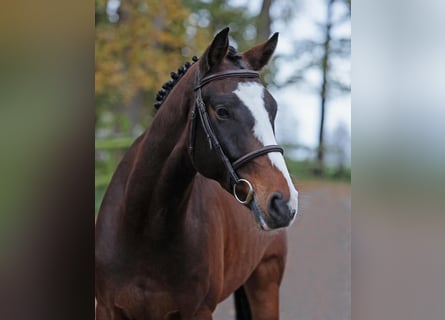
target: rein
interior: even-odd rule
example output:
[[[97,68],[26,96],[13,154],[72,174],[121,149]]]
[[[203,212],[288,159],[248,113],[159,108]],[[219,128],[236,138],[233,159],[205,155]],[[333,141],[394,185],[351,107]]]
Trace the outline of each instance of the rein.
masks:
[[[233,77],[244,78],[259,78],[259,73],[254,71],[246,70],[232,70],[213,74],[200,79],[199,70],[196,75],[196,84],[194,88],[195,94],[195,103],[190,120],[189,151],[193,163],[194,155],[194,150],[196,123],[196,114],[198,114],[211,150],[214,149],[218,156],[222,161],[228,172],[233,186],[233,194],[237,201],[245,205],[249,204],[253,200],[254,194],[254,190],[251,183],[247,180],[239,177],[235,170],[244,165],[248,162],[258,157],[271,152],[284,152],[283,148],[277,145],[269,145],[248,153],[231,163],[224,151],[212,127],[207,110],[207,108],[203,100],[201,88],[212,81]],[[246,184],[249,189],[248,193],[244,200],[239,198],[236,192],[236,186],[242,183]]]

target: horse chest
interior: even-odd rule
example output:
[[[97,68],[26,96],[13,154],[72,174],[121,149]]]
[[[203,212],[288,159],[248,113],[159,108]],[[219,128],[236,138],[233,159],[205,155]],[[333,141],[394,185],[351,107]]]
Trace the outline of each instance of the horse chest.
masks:
[[[192,268],[185,263],[182,265],[175,261],[163,261],[162,259],[156,263],[152,263],[150,267],[145,266],[134,270],[131,280],[127,278],[124,284],[118,291],[116,297],[117,305],[129,315],[131,315],[135,318],[152,319],[165,319],[167,315],[176,313],[185,314],[192,314],[197,310],[205,303],[209,288],[207,279],[208,273],[208,267],[196,265]]]

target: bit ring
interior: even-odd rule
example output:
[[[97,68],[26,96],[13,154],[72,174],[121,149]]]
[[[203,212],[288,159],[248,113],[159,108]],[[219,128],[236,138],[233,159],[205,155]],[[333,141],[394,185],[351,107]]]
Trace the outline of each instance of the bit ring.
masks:
[[[233,186],[233,194],[237,201],[244,205],[248,204],[252,201],[254,193],[254,190],[251,183],[248,180],[244,179],[239,179]],[[238,196],[236,192],[236,186],[241,183],[245,183],[248,186],[249,190],[245,199],[243,200],[241,200]]]

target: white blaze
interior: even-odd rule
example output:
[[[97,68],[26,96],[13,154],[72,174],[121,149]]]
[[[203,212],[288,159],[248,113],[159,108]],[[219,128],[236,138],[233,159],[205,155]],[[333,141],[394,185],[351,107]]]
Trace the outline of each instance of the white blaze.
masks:
[[[234,92],[250,111],[255,121],[253,129],[253,134],[263,146],[272,145],[276,145],[277,143],[274,135],[272,126],[270,122],[269,117],[264,104],[264,87],[258,83],[254,82],[242,82],[244,83],[239,83],[237,88]],[[274,166],[281,171],[288,185],[290,193],[290,199],[288,203],[289,207],[296,210],[298,209],[298,193],[293,184],[291,179],[282,154],[278,152],[269,152],[268,156]]]

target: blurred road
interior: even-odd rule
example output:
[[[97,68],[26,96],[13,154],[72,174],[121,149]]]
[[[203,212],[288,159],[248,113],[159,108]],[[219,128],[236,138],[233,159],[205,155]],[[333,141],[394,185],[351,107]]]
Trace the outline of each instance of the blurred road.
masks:
[[[288,260],[285,275],[281,286],[280,315],[282,320],[346,320],[351,318],[350,303],[351,281],[350,254],[351,226],[350,222],[351,204],[351,185],[344,183],[322,182],[303,182],[297,185],[300,197],[300,209],[303,214],[302,218],[290,228],[288,233],[289,245]],[[214,320],[225,320],[234,319],[233,297],[229,298],[219,305],[214,314]]]

